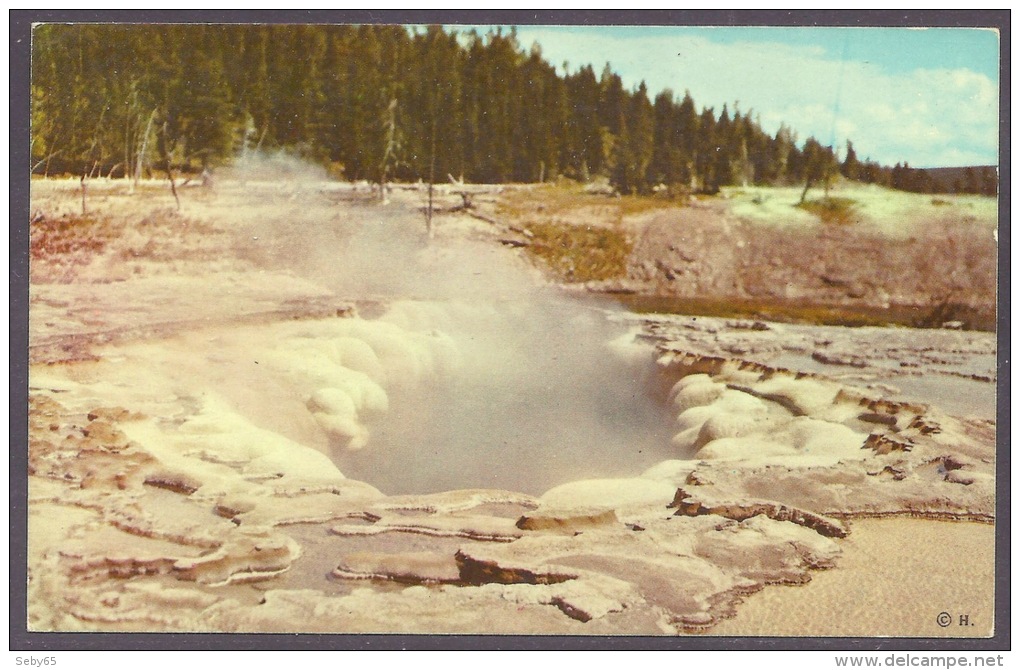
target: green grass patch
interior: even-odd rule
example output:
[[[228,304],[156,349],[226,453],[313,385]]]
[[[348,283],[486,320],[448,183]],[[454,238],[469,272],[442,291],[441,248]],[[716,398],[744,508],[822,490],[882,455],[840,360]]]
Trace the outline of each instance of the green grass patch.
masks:
[[[672,209],[686,205],[686,201],[653,196],[641,195],[629,195],[618,198],[616,204],[619,209],[620,217],[633,215],[661,209]]]
[[[652,296],[636,294],[618,296],[614,298],[636,313],[669,313],[726,318],[758,319],[776,322],[821,325],[836,325],[852,327],[869,326],[883,326],[898,323],[907,323],[906,319],[893,317],[885,310],[798,303],[779,299],[700,298],[696,297]]]
[[[819,200],[806,201],[796,206],[817,216],[824,224],[849,225],[857,222],[858,217],[854,201],[848,198],[830,197]]]
[[[562,184],[545,184],[519,189],[508,189],[499,199],[497,206],[497,213],[514,217],[533,216],[537,213],[544,215],[557,215],[591,203],[587,202],[592,196],[584,192],[581,186],[572,182],[566,182]]]
[[[585,226],[575,226],[546,222],[529,222],[526,228],[533,234],[527,252],[541,262],[557,280],[568,282],[580,282],[604,280],[625,277],[632,244],[623,232],[612,228]]]
[[[661,209],[669,209],[684,205],[686,201],[677,200],[651,195],[636,195],[614,196],[586,191],[584,185],[565,180],[554,184],[545,184],[525,189],[509,189],[497,202],[497,214],[522,219],[568,217],[575,212],[583,210],[589,211],[594,207],[605,212],[603,223],[618,224],[625,217]]]

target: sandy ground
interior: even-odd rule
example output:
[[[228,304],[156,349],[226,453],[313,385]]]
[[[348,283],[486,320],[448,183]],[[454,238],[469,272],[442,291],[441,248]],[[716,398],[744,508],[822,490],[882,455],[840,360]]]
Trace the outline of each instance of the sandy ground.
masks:
[[[441,632],[453,633],[987,636],[995,491],[994,334],[959,330],[849,329],[721,319],[630,314],[550,287],[519,249],[498,244],[506,229],[474,217],[444,213],[426,242],[418,191],[397,191],[385,207],[350,186],[302,182],[218,184],[215,190],[183,189],[180,212],[162,185],[94,184],[84,217],[75,182],[34,183],[30,301],[29,622],[32,631]],[[939,628],[931,623],[941,611],[968,616],[975,626]],[[962,565],[946,558],[980,556]]]
[[[852,523],[852,535],[845,541],[839,569],[812,574],[812,582],[799,586],[767,588],[748,597],[732,619],[721,622],[709,634],[722,636],[891,637],[981,637],[993,635],[995,575],[994,527],[986,524],[963,524],[907,519],[858,519]],[[940,625],[937,617],[944,612],[951,614],[948,627]]]

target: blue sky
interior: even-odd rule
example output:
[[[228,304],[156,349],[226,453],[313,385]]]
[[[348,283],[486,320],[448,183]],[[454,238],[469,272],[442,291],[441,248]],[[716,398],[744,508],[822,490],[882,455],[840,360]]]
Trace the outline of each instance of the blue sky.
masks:
[[[890,165],[903,161],[917,167],[994,164],[998,163],[998,35],[995,31],[965,28],[741,28],[605,26],[517,26],[518,38],[525,50],[538,41],[547,60],[558,66],[568,61],[571,72],[590,62],[598,75],[607,61],[631,89],[644,79],[652,95],[668,87],[680,96],[688,89],[699,107],[751,109],[766,130],[773,133],[783,121],[797,132],[801,141],[813,135],[825,144],[834,143],[841,152],[847,138],[853,140],[857,154]]]

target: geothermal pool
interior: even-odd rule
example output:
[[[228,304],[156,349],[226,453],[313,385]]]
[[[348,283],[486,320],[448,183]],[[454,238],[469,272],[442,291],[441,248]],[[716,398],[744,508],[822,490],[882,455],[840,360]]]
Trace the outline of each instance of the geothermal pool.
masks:
[[[657,462],[680,455],[670,444],[673,416],[667,411],[666,398],[655,373],[653,347],[637,343],[622,327],[617,334],[601,314],[564,303],[559,312],[567,317],[567,325],[560,324],[549,314],[540,318],[530,305],[486,307],[476,316],[470,308],[447,310],[433,304],[426,311],[441,322],[435,324],[454,350],[456,362],[450,370],[409,387],[398,386],[390,393],[388,411],[367,424],[369,437],[363,449],[349,450],[343,440],[331,440],[330,456],[346,476],[368,481],[387,494],[428,493],[461,488],[496,488],[538,495],[557,485],[578,479],[635,476]]]
[[[400,207],[360,206],[329,190],[219,186],[214,198],[184,197],[184,215],[169,202],[114,192],[94,204],[110,216],[61,225],[79,207],[76,183],[33,201],[70,243],[93,232],[109,242],[101,251],[78,243],[33,264],[29,397],[29,620],[32,630],[650,635],[702,632],[726,618],[750,591],[767,584],[800,584],[853,550],[857,518],[908,514],[987,523],[995,518],[995,424],[959,405],[944,406],[931,388],[972,397],[983,412],[994,393],[995,335],[957,331],[830,328],[624,312],[552,288],[524,258],[497,243],[490,223],[451,215],[427,242],[412,193]],[[990,619],[933,591],[928,612],[913,606],[901,616],[911,636],[930,637],[938,610],[969,611],[983,627]],[[954,564],[941,575],[953,594],[971,566]],[[907,558],[921,546],[907,526]],[[867,569],[884,564],[869,544]],[[931,408],[896,401],[909,392]],[[808,361],[815,375],[792,373]]]

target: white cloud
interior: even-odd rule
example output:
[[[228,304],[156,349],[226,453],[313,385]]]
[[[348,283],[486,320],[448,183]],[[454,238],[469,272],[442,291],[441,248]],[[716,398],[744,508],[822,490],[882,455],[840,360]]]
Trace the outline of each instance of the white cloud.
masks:
[[[773,133],[783,121],[795,129],[802,140],[812,135],[827,145],[832,139],[841,150],[847,138],[852,139],[858,154],[889,164],[905,161],[917,166],[957,165],[962,158],[973,164],[997,163],[997,121],[998,93],[996,83],[984,75],[965,69],[929,69],[893,74],[867,61],[840,61],[816,46],[793,46],[776,42],[717,43],[699,36],[618,37],[608,33],[596,34],[589,29],[570,30],[538,28],[519,28],[521,43],[528,48],[534,39],[541,43],[546,59],[557,65],[569,60],[571,71],[591,61],[598,75],[607,60],[631,88],[644,78],[652,94],[669,87],[679,96],[688,88],[698,105],[719,109],[725,104],[758,114],[765,129]]]

